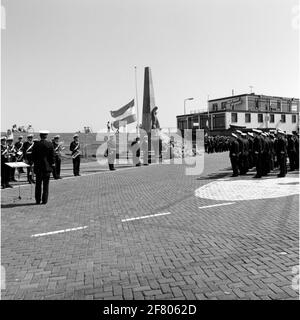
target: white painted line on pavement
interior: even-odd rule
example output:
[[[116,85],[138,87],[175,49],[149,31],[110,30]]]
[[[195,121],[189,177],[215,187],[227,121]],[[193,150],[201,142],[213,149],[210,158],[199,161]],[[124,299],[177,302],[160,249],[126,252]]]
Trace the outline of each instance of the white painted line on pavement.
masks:
[[[210,208],[211,207],[215,207],[229,205],[236,203],[234,202],[231,202],[227,203],[223,203],[212,205],[205,206],[199,207],[199,209]]]
[[[120,221],[125,222],[130,221],[143,219],[155,217],[160,216],[172,214],[169,212],[167,213],[161,213],[150,215],[142,216],[133,218],[123,219]]]
[[[88,226],[84,226],[82,227],[72,228],[68,229],[60,230],[44,233],[36,234],[30,236],[32,237],[39,237],[49,235],[57,234],[67,232],[80,230],[88,228]]]

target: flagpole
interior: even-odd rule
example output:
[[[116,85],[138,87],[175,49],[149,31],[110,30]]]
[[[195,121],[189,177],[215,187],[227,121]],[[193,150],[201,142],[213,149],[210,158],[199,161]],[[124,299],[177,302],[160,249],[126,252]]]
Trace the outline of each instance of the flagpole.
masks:
[[[137,133],[139,133],[139,114],[138,99],[137,81],[137,68],[135,65],[134,69],[135,67],[135,82],[136,98],[136,105],[137,121]]]

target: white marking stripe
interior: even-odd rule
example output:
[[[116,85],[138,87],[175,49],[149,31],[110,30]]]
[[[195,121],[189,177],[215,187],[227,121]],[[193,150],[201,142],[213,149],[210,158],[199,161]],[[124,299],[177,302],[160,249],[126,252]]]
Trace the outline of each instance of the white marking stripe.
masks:
[[[212,205],[204,206],[198,208],[200,209],[214,207],[222,206],[234,204],[236,202],[231,202],[229,203],[224,203]]]
[[[123,219],[120,221],[124,222],[143,219],[159,216],[172,214],[169,212],[167,213],[161,213],[150,215],[138,217],[133,218]]]
[[[30,236],[32,237],[39,237],[49,235],[57,234],[71,231],[75,231],[85,229],[89,226],[84,226],[82,227],[72,228],[68,229],[60,230],[44,233],[36,234]]]

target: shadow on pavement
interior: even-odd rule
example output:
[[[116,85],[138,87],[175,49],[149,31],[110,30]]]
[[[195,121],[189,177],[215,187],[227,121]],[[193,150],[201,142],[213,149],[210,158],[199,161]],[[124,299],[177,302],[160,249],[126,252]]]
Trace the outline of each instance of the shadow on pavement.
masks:
[[[1,207],[2,209],[7,208],[21,207],[24,206],[34,206],[36,205],[34,201],[33,203],[13,203],[5,204],[1,204]]]

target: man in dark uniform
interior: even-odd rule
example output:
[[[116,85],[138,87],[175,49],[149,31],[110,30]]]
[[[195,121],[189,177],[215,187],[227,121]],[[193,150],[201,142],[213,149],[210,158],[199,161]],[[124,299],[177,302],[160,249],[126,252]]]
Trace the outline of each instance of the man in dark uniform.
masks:
[[[71,154],[73,163],[73,172],[74,176],[80,176],[80,160],[81,154],[80,147],[79,138],[78,134],[74,134],[73,139],[75,139],[71,142],[70,147]]]
[[[294,131],[293,133],[294,137],[293,135],[294,140],[296,153],[295,168],[297,171],[299,168],[299,139],[298,135],[296,131]]]
[[[62,179],[60,175],[61,169],[61,151],[62,147],[59,141],[60,136],[59,135],[55,135],[57,136],[54,136],[53,141],[52,140],[54,150],[55,160],[55,166],[53,170],[53,175],[54,179]]]
[[[242,131],[236,129],[237,141],[239,144],[239,148],[238,165],[240,173],[241,174],[243,174],[244,170],[244,165],[243,161],[244,157],[244,142],[242,138]]]
[[[8,162],[16,162],[16,151],[15,147],[13,143],[13,137],[11,134],[11,136],[7,138],[7,142],[8,158]],[[9,167],[9,181],[17,182],[17,180],[15,178],[15,168],[13,168]]]
[[[254,178],[261,178],[262,176],[262,158],[263,146],[262,139],[260,135],[261,134],[261,130],[255,129],[253,129],[254,139],[253,143],[254,159],[254,163],[256,167],[256,176],[255,174]]]
[[[50,131],[45,130],[41,130],[40,133],[40,139],[42,140],[36,142],[33,147],[32,156],[34,164],[34,171],[36,175],[36,179],[35,196],[36,204],[40,204],[42,200],[42,204],[46,204],[48,200],[49,186],[50,175],[52,171],[55,164],[54,161],[54,151],[52,143],[46,139]],[[43,186],[43,193],[42,190],[42,184]]]
[[[253,133],[251,132],[246,133],[248,134],[249,151],[248,161],[249,165],[249,169],[252,169],[254,167],[254,163],[253,158],[254,160],[253,151]]]
[[[19,140],[15,143],[16,155],[16,161],[21,162],[19,161],[23,161],[23,146],[24,144],[22,140],[23,138],[23,136],[19,136],[18,139]],[[22,167],[17,169],[19,173],[24,173],[24,171]]]
[[[279,129],[277,132],[278,136],[277,149],[278,162],[280,169],[280,173],[276,176],[281,177],[285,177],[287,171],[286,170],[286,165],[287,147],[287,143],[285,137],[285,133],[281,130]]]
[[[241,133],[241,138],[243,145],[243,153],[241,157],[242,158],[241,162],[242,160],[243,167],[240,173],[241,175],[245,175],[248,172],[249,168],[249,142],[247,138],[246,139],[247,134],[245,133]]]
[[[290,171],[294,171],[296,166],[296,152],[295,141],[292,134],[288,133],[287,136],[287,152],[289,159]]]
[[[262,168],[263,166],[262,173],[263,176],[267,176],[270,171],[270,148],[269,139],[266,133],[262,133],[261,135],[263,140],[263,146],[262,161],[263,163]]]
[[[1,138],[1,185],[3,189],[6,188],[12,188],[12,187],[9,183],[9,173],[10,173],[9,169],[10,169],[5,163],[9,162],[8,161],[8,151],[6,142],[7,138],[4,136],[2,137]]]
[[[236,134],[232,133],[232,140],[230,144],[230,150],[229,154],[231,162],[233,173],[232,177],[235,177],[239,175],[238,168],[239,150],[239,144],[237,140],[238,138]]]
[[[26,164],[27,164],[31,167],[27,167],[27,179],[30,184],[35,182],[33,178],[33,162],[32,153],[34,144],[33,139],[33,134],[28,134],[27,136],[27,140],[28,141],[24,142],[23,149],[23,158]]]
[[[274,170],[275,166],[275,137],[273,133],[270,133],[269,136],[270,155],[270,170]]]

